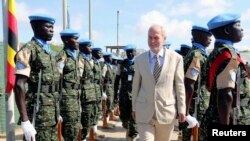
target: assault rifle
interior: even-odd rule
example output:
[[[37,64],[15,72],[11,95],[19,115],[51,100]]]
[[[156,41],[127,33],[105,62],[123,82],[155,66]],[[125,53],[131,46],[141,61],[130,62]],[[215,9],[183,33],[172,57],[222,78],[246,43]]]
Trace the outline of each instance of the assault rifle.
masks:
[[[38,82],[37,94],[36,101],[34,104],[33,109],[33,113],[32,124],[35,128],[36,114],[39,110],[39,100],[40,96],[41,84],[42,70],[40,69],[38,76],[39,77]]]
[[[237,93],[233,94],[233,125],[237,125],[237,120],[239,119],[240,105],[240,84],[241,78],[240,80],[241,76],[241,72],[240,67],[237,71],[236,78],[236,85],[237,83],[236,88],[236,92]]]

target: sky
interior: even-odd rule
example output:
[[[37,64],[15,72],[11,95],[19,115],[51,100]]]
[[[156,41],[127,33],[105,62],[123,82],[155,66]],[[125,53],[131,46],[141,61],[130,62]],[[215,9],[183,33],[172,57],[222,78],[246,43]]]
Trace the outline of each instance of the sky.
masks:
[[[94,43],[94,46],[103,48],[106,46],[110,46],[117,45],[117,28],[118,30],[118,44],[120,45],[135,44],[140,49],[148,50],[147,37],[147,32],[150,25],[155,24],[162,24],[166,29],[167,39],[171,44],[171,49],[179,49],[181,44],[186,44],[191,45],[191,31],[192,25],[207,27],[207,22],[216,15],[223,13],[232,13],[241,15],[241,24],[244,30],[244,35],[243,40],[234,46],[240,50],[250,49],[250,3],[246,0],[91,0],[92,34],[92,39]],[[54,36],[51,42],[57,44],[62,44],[59,33],[63,30],[62,5],[62,0],[16,0],[16,7],[18,27],[18,34],[19,42],[25,43],[29,41],[33,35],[28,18],[29,15],[38,14],[46,14],[57,19],[54,28]],[[68,0],[68,7],[70,18],[70,27],[80,33],[80,39],[88,39],[89,35],[89,0]],[[3,23],[2,19],[3,14],[1,12],[0,19],[0,41],[3,41]],[[213,41],[212,43],[209,48],[213,48]],[[117,11],[119,11],[119,15],[118,17]],[[2,9],[2,2],[0,5]],[[117,22],[119,26],[117,27]]]

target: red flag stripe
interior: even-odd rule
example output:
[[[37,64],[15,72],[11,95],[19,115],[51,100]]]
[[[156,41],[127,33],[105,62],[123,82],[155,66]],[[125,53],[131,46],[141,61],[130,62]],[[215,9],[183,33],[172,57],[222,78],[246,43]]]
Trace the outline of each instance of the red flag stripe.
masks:
[[[7,82],[6,89],[6,93],[10,93],[14,86],[15,82],[14,67],[12,66],[8,63],[7,64],[7,73],[10,75],[7,75]]]
[[[15,16],[9,11],[8,12],[8,28],[11,29],[12,32],[17,35],[18,34],[17,25],[17,21]]]

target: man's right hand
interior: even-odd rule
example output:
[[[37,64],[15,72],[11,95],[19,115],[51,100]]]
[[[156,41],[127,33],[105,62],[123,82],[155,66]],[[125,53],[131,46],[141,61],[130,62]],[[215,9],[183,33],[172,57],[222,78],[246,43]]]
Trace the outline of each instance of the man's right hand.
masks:
[[[35,129],[32,124],[31,124],[29,120],[28,120],[24,122],[21,122],[21,127],[24,133],[25,137],[26,140],[29,141],[35,141],[36,139],[35,138],[35,134],[37,134],[36,130]]]
[[[193,117],[189,115],[187,117],[186,115],[186,120],[188,123],[189,124],[187,128],[192,128],[196,126],[197,124],[199,127],[199,124],[196,118]]]

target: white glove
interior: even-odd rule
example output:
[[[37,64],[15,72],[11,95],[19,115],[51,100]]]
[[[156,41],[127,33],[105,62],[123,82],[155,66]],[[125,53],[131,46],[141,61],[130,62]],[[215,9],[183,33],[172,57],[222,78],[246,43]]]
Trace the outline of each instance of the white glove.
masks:
[[[188,123],[189,124],[187,128],[192,128],[196,126],[197,124],[199,127],[199,124],[196,118],[193,117],[189,115],[187,117],[186,115],[186,120]]]
[[[107,98],[107,97],[106,93],[102,93],[102,100],[106,100]]]
[[[63,119],[61,115],[59,115],[58,120],[59,121],[63,122]]]
[[[35,141],[35,134],[37,134],[36,130],[35,129],[32,124],[31,124],[29,120],[28,121],[22,122],[21,123],[21,127],[25,136],[25,139],[28,141]]]

